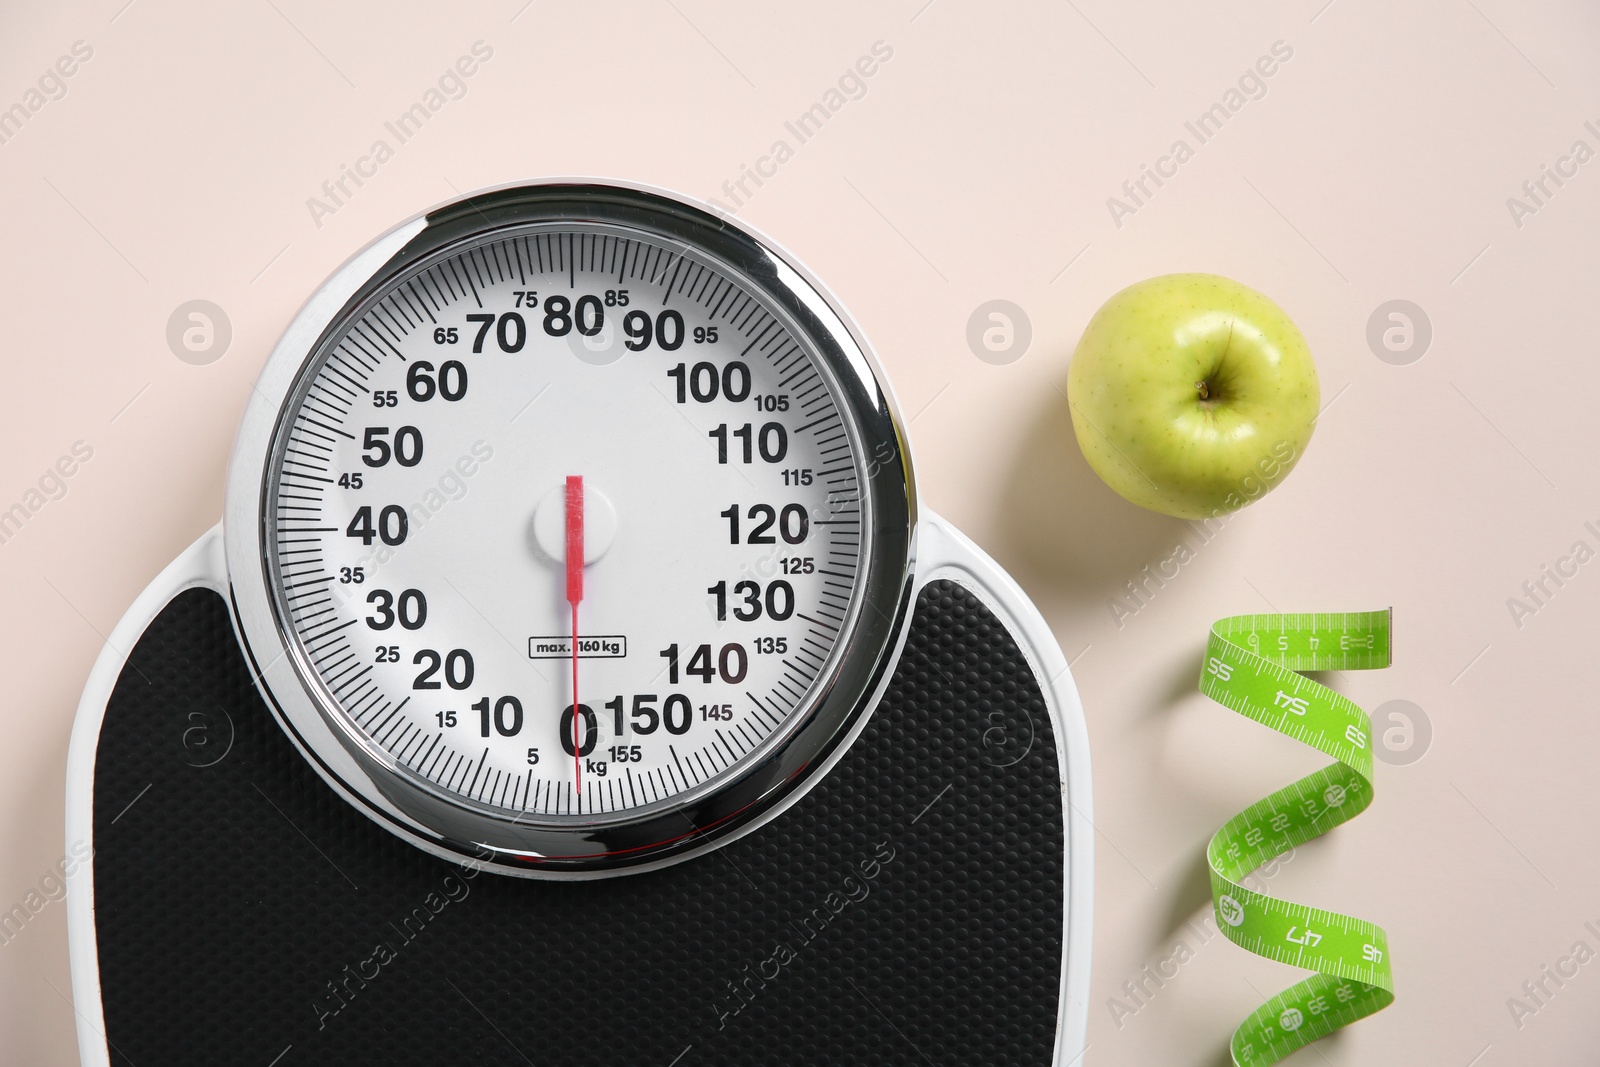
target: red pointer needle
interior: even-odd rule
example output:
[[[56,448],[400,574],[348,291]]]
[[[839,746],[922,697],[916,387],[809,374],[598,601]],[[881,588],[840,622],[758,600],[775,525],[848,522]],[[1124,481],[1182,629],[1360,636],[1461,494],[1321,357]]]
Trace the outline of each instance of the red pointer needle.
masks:
[[[579,638],[578,617],[579,604],[583,598],[584,540],[584,493],[582,476],[568,476],[566,480],[565,519],[566,598],[571,607],[572,676],[572,728],[576,791],[581,794],[581,774],[578,681]]]

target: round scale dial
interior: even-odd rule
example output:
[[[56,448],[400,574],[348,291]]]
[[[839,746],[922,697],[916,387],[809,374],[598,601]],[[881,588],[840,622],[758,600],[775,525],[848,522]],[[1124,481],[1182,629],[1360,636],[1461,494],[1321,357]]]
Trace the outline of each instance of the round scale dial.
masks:
[[[542,189],[529,202],[490,198],[433,226],[350,296],[302,361],[278,409],[260,482],[260,566],[277,629],[302,693],[378,793],[402,807],[404,830],[503,865],[606,867],[651,860],[773,808],[857,729],[896,632],[908,546],[883,552],[882,519],[906,538],[909,484],[881,395],[848,331],[830,328],[832,309],[791,270],[744,234],[646,194]],[[899,489],[886,506],[880,489],[888,466]],[[404,797],[430,797],[432,818]]]
[[[822,371],[759,295],[704,260],[644,237],[566,226],[475,241],[399,279],[343,332],[290,412],[275,481],[275,568],[294,631],[319,677],[355,727],[408,771],[469,802],[542,815],[605,814],[661,802],[712,782],[784,729],[833,651],[853,600],[861,545],[859,457]],[[585,559],[574,660],[567,560],[569,524]]]

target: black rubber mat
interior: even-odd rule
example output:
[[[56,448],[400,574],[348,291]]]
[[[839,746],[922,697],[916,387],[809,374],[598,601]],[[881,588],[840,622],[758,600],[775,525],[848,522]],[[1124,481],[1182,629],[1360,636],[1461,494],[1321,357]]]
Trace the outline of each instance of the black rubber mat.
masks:
[[[97,751],[94,805],[96,916],[105,1023],[114,1064],[173,1065],[677,1065],[1049,1065],[1053,1060],[1063,942],[1063,818],[1054,738],[1039,687],[1011,636],[973,595],[950,582],[925,588],[890,690],[852,750],[805,798],[765,827],[712,853],[661,871],[594,882],[553,884],[464,871],[401,842],[347,805],[299,757],[252,686],[220,596],[198,589],[176,597],[139,641],[109,703]]]

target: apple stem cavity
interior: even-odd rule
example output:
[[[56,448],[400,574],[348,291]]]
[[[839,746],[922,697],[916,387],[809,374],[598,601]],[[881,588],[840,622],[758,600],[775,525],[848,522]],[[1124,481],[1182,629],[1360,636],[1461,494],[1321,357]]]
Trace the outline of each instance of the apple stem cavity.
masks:
[[[1214,368],[1211,373],[1214,378],[1221,370],[1230,350],[1235,326],[1235,320],[1230,319],[1228,333],[1221,352],[1216,357]],[[1195,382],[1195,386],[1200,402],[1213,402],[1212,393],[1217,390],[1215,383],[1207,379],[1202,379]],[[1220,394],[1214,399],[1221,400]]]

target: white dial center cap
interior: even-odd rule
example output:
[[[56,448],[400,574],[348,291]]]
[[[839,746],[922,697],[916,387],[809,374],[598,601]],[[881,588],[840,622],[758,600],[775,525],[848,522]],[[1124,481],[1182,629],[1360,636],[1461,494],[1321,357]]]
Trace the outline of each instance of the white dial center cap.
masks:
[[[564,563],[566,556],[566,487],[564,483],[551,488],[542,498],[536,508],[533,523],[534,539],[540,551],[552,561]],[[586,566],[600,559],[613,543],[617,528],[617,515],[611,502],[586,478],[584,482],[584,562]]]

